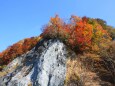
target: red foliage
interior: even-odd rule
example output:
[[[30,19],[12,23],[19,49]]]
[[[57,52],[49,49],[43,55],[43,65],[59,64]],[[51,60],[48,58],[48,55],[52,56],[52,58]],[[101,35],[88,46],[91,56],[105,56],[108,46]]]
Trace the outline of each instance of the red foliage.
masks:
[[[1,65],[5,65],[9,63],[10,61],[16,57],[21,55],[25,53],[34,47],[40,39],[42,37],[33,37],[31,38],[27,38],[21,41],[19,41],[19,42],[14,44],[1,53],[0,54],[0,61],[1,59],[0,64]]]
[[[79,22],[77,22],[77,25],[75,30],[77,35],[76,39],[78,44],[78,46],[79,44],[81,48],[84,47],[84,50],[86,46],[90,46],[91,45],[92,33],[92,26],[86,22],[86,17],[85,20],[83,20]]]

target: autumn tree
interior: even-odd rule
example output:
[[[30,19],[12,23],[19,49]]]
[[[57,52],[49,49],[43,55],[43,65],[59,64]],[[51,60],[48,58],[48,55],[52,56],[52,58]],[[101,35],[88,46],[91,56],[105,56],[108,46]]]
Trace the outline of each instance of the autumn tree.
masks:
[[[103,29],[103,27],[94,19],[88,19],[88,23],[92,25],[93,30],[92,39],[92,50],[94,50],[98,51],[102,48],[108,47],[107,46],[107,44],[110,43],[111,39],[111,38],[108,32],[106,31],[108,30]]]
[[[66,39],[69,35],[69,31],[70,33],[69,29],[69,25],[66,25],[61,18],[60,19],[58,15],[54,16],[56,17],[50,19],[50,21],[43,29],[43,34],[42,34],[44,38],[55,38]]]
[[[87,19],[84,18],[86,17],[83,18],[80,20],[76,22],[75,20],[76,23],[75,28],[74,26],[72,30],[71,28],[72,31],[70,35],[71,35],[70,40],[69,38],[69,43],[73,46],[71,47],[78,48],[81,50],[85,50],[85,49],[89,47],[87,46],[91,46],[92,31],[92,26],[91,25],[87,23]]]

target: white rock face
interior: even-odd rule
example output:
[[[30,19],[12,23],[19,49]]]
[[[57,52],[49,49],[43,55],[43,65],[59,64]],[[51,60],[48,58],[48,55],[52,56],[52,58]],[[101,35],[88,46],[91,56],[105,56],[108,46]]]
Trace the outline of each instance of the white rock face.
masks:
[[[14,67],[12,67],[13,62],[18,65],[15,70],[9,73],[5,76],[1,78],[0,79],[0,86],[64,86],[64,82],[66,73],[66,48],[64,44],[60,41],[56,39],[54,40],[50,40],[42,41],[40,45],[40,42],[37,47],[36,45],[36,48],[31,50],[31,51],[24,55],[20,57],[16,58],[16,62],[13,61],[11,65],[10,63],[7,68],[11,70]],[[35,50],[37,51],[34,51]]]

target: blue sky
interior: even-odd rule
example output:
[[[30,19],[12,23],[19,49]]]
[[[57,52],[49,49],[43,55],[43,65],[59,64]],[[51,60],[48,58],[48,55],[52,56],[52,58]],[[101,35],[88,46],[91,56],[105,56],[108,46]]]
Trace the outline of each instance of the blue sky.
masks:
[[[41,29],[43,25],[47,23],[49,21],[50,17],[55,16],[55,14],[59,14],[59,16],[65,20],[70,18],[71,15],[77,15],[81,17],[83,16],[87,16],[93,18],[100,18],[106,20],[108,25],[114,26],[115,28],[115,0],[0,0],[0,51],[1,51],[5,49],[9,46],[18,41],[25,38],[39,35],[41,33]]]

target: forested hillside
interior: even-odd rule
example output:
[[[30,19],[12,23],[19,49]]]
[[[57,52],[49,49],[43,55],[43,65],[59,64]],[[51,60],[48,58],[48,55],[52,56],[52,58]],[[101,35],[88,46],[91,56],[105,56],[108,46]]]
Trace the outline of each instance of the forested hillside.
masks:
[[[39,35],[41,36],[35,37],[27,38],[18,42],[7,48],[7,49],[0,53],[0,70],[1,70],[9,63],[14,59],[19,56],[20,56],[25,53],[26,53],[33,48],[34,48],[39,41],[43,39],[58,39],[62,41],[68,48],[68,50],[71,54],[71,51],[75,52],[76,56],[74,54],[73,58],[72,56],[68,57],[71,59],[68,62],[68,69],[65,83],[67,84],[71,83],[71,80],[74,84],[77,80],[81,76],[77,75],[76,71],[71,71],[75,69],[76,69],[75,63],[77,62],[76,57],[79,58],[80,61],[82,61],[82,64],[85,68],[97,73],[100,77],[102,80],[107,81],[113,84],[114,84],[115,80],[115,40],[114,42],[115,36],[115,28],[111,26],[107,25],[106,21],[103,20],[98,18],[80,17],[72,15],[66,22],[57,15],[54,17],[52,17],[48,23],[49,24],[44,25],[42,29],[44,31]],[[78,78],[74,77],[70,77],[73,76],[79,76]]]

